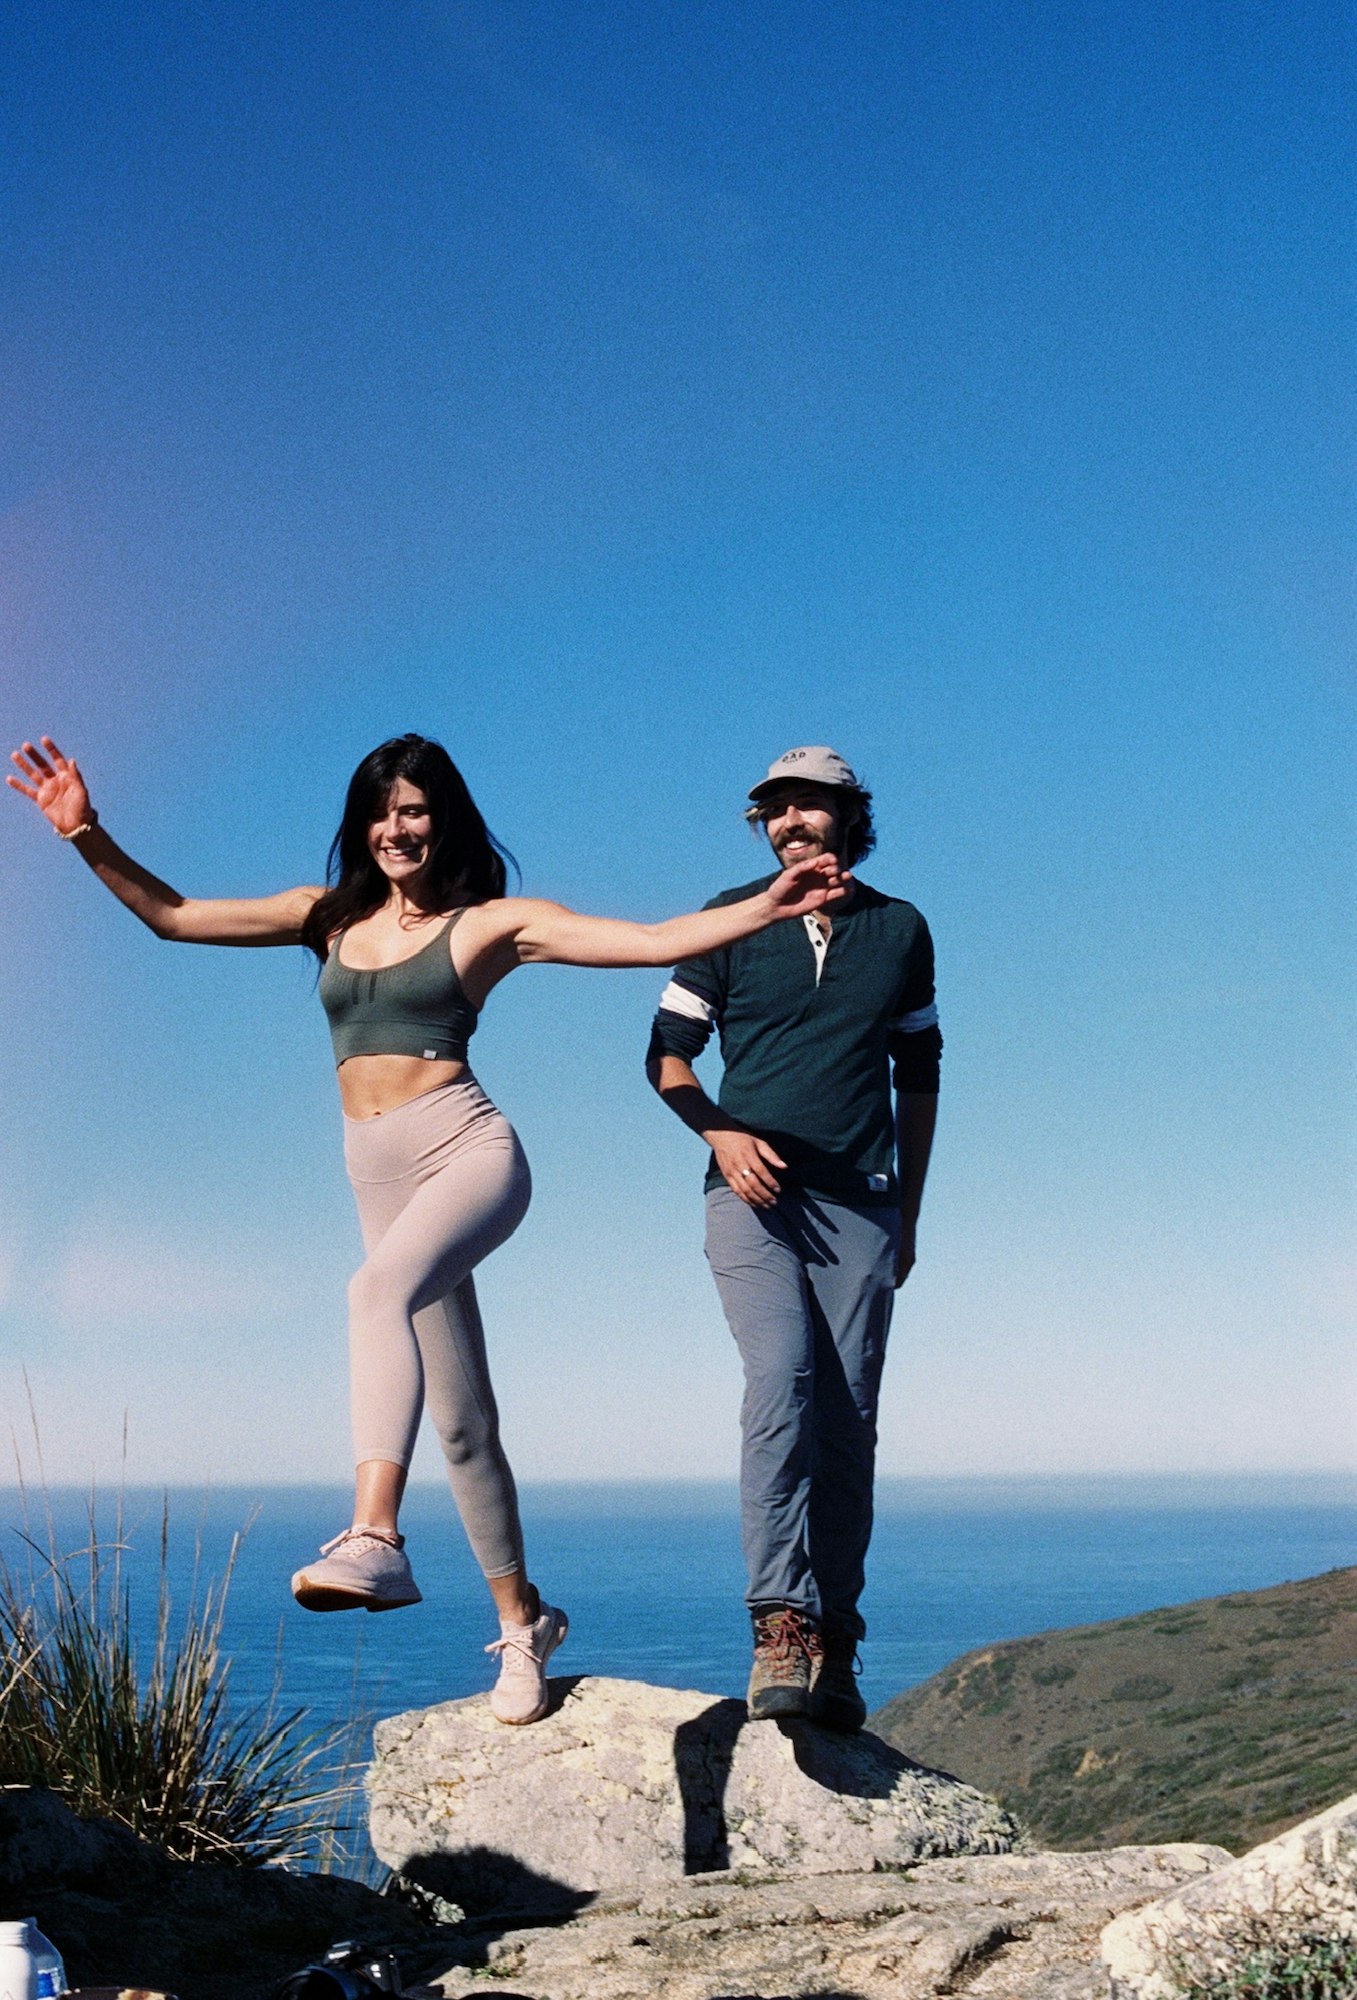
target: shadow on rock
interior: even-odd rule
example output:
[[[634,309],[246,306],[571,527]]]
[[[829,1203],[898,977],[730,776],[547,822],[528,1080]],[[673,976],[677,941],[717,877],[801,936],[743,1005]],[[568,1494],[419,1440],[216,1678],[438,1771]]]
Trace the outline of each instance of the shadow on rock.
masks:
[[[732,1698],[718,1700],[691,1721],[680,1724],[674,1732],[674,1762],[684,1815],[684,1873],[691,1874],[719,1871],[731,1866],[724,1807],[727,1787],[738,1739],[747,1719],[746,1704]]]
[[[567,1700],[587,1677],[583,1675],[549,1676],[547,1682],[547,1718],[559,1713]],[[509,1996],[505,1996],[505,2000],[509,2000]]]
[[[745,1703],[729,1698],[716,1700],[693,1719],[675,1728],[674,1763],[684,1813],[684,1872],[689,1875],[729,1869],[731,1860],[725,1808],[728,1787],[741,1733],[748,1723]],[[802,1775],[829,1793],[860,1798],[891,1799],[902,1775],[955,1780],[918,1763],[870,1732],[849,1736],[832,1733],[802,1718],[775,1723],[759,1723],[758,1728],[776,1727],[791,1744],[795,1761]]]
[[[590,1905],[596,1892],[582,1890],[537,1871],[510,1854],[485,1846],[473,1846],[453,1852],[417,1854],[405,1860],[400,1877],[465,1911],[469,1926],[481,1934],[488,1930],[516,1928],[539,1922],[563,1919]]]
[[[422,1981],[456,1972],[487,1973],[496,1980],[496,2000],[529,2000],[497,1982],[521,1972],[519,1953],[503,1943],[517,1933],[563,1924],[595,1901],[595,1892],[580,1891],[529,1868],[508,1854],[486,1847],[464,1849],[456,1855],[438,1854],[411,1857],[400,1877],[401,1884],[417,1883],[421,1889],[460,1904],[467,1914],[453,1935],[447,1932],[406,1961]]]
[[[830,1792],[861,1798],[890,1799],[901,1777],[911,1775],[958,1782],[949,1775],[919,1764],[867,1730],[849,1736],[832,1732],[799,1719],[783,1721],[776,1725],[792,1743],[795,1762],[804,1776]]]

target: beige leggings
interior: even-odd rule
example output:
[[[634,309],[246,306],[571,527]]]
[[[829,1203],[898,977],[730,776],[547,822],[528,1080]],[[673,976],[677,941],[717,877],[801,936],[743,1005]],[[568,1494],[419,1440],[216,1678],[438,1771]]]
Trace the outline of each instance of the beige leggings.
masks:
[[[503,1449],[471,1270],[510,1235],[526,1212],[532,1187],[526,1158],[512,1128],[469,1075],[368,1120],[345,1119],[345,1155],[368,1257],[349,1285],[351,1401],[356,1462],[381,1460],[408,1467],[425,1402],[440,1439],[456,1504],[474,1554],[488,1578],[509,1575],[522,1562],[523,1548],[514,1481]]]

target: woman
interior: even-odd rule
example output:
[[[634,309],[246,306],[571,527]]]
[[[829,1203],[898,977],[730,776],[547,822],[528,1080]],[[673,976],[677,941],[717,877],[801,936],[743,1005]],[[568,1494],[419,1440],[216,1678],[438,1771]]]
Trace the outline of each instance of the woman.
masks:
[[[121,901],[162,939],[236,946],[305,944],[321,962],[319,993],[330,1020],[344,1117],[346,1158],[368,1257],[350,1284],[350,1365],[356,1472],[353,1522],[292,1579],[295,1597],[310,1610],[387,1610],[420,1601],[397,1521],[421,1409],[426,1401],[443,1446],[455,1501],[499,1614],[499,1674],[490,1703],[501,1721],[530,1724],[546,1712],[545,1663],[568,1632],[564,1613],[544,1602],[526,1572],[514,1482],[502,1448],[471,1271],[518,1226],[530,1199],[529,1169],[514,1131],[481,1090],[467,1064],[467,1043],[489,991],[520,964],[545,961],[598,967],[668,965],[841,898],[846,884],[831,856],[783,871],[766,890],[737,904],[648,925],[583,916],[543,899],[505,896],[505,858],[442,746],[412,734],[379,745],[354,772],[323,887],[303,886],[258,899],[186,899],[131,860],[100,825],[77,766],[47,736],[11,754],[21,777],[8,777]]]

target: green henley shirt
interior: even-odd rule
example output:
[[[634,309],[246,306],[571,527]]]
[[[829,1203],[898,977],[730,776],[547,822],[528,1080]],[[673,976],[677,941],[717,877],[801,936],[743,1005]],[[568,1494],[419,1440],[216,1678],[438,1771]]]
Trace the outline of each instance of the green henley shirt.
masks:
[[[648,1061],[670,1053],[692,1063],[717,1029],[724,1066],[720,1108],[775,1146],[795,1183],[831,1198],[865,1205],[898,1200],[890,1089],[927,1094],[937,1092],[941,1045],[934,994],[933,946],[926,923],[915,906],[858,882],[850,905],[834,909],[827,942],[812,918],[782,920],[723,949],[683,962],[666,988],[653,1024]],[[771,874],[713,898],[708,909],[739,901],[763,890],[776,876]],[[708,1189],[725,1185],[713,1158],[705,1181]]]

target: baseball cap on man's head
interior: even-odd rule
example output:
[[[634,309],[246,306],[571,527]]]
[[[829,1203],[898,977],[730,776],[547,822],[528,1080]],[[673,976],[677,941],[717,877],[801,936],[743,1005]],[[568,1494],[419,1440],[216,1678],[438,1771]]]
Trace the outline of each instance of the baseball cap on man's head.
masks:
[[[822,745],[793,748],[782,754],[770,767],[766,777],[753,787],[748,796],[756,805],[778,784],[793,781],[858,791],[863,789],[848,763],[833,749]]]

